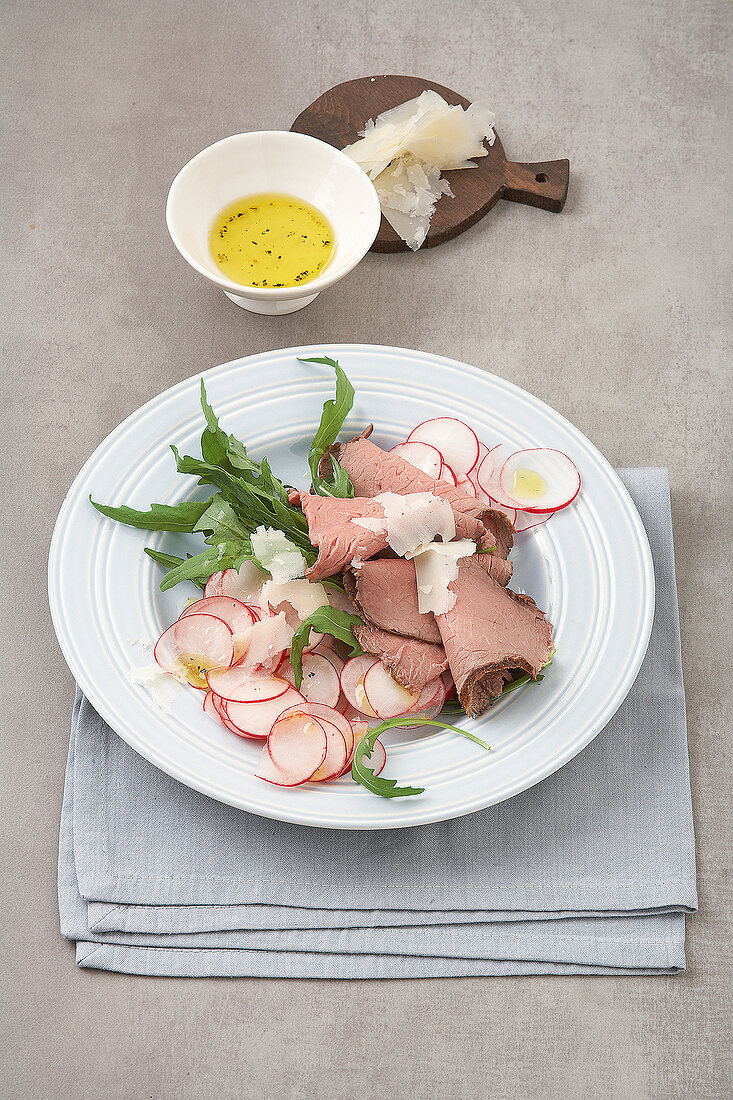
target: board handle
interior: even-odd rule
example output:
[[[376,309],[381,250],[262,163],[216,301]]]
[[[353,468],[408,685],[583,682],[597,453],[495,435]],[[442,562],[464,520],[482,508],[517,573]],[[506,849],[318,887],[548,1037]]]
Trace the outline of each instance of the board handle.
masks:
[[[527,163],[505,162],[505,183],[502,197],[507,200],[541,208],[558,214],[562,210],[566,200],[569,180],[570,163],[567,158],[550,162]]]

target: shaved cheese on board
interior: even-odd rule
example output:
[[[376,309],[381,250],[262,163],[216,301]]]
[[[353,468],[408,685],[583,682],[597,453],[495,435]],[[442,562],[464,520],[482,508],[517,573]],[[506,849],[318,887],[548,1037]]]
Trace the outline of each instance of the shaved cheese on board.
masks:
[[[448,502],[429,493],[398,494],[387,492],[373,498],[383,507],[386,519],[388,544],[398,556],[407,556],[430,544],[439,536],[447,543],[455,537],[455,521],[453,512]]]
[[[283,583],[303,577],[306,563],[302,553],[287,538],[281,530],[259,526],[251,536],[251,542],[253,553],[264,570],[270,573],[274,581]]]
[[[475,543],[467,538],[449,543],[433,542],[414,558],[415,562],[418,594],[418,610],[422,613],[442,614],[452,609],[456,601],[456,594],[450,590],[449,584],[458,577],[458,562],[460,558],[472,555],[476,550]]]
[[[421,246],[427,234],[437,201],[445,194],[453,198],[453,193],[447,181],[441,178],[440,169],[430,164],[423,164],[410,154],[395,159],[374,181],[383,214],[388,222],[414,252]]]
[[[374,182],[385,218],[412,250],[417,250],[425,239],[437,201],[444,195],[453,196],[449,183],[441,178],[440,172],[475,167],[474,159],[487,155],[484,139],[494,144],[493,115],[484,104],[472,104],[466,109],[449,105],[436,91],[426,90],[420,96],[387,111],[367,123],[361,139],[342,150],[363,168]]]

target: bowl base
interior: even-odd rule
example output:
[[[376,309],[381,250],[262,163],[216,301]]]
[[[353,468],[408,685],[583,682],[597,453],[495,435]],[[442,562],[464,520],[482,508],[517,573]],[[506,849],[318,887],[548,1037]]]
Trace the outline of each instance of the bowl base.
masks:
[[[274,301],[266,301],[243,297],[224,291],[227,298],[235,304],[248,311],[256,314],[273,316],[290,314],[303,308],[315,300],[318,296],[318,292],[311,295],[290,300]]]

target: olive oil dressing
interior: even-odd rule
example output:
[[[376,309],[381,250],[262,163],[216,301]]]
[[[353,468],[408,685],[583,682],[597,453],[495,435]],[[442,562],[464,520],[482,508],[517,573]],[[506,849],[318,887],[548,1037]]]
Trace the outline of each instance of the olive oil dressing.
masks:
[[[265,193],[248,196],[235,201],[222,210],[214,221],[209,234],[209,246],[212,257],[223,274],[240,285],[265,288],[295,287],[311,281],[320,275],[332,256],[334,249],[334,235],[331,225],[320,211],[303,200],[284,194]]]

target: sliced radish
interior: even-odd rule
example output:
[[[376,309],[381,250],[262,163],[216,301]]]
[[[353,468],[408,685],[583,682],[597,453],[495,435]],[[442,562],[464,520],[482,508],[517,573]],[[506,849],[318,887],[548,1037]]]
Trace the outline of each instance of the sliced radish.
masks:
[[[309,703],[305,700],[297,707],[301,712],[310,713],[315,717],[335,725],[342,733],[348,743],[350,736],[350,722],[334,708],[318,703]]]
[[[487,497],[497,500],[500,495],[498,480],[498,471],[510,452],[503,444],[499,444],[486,453],[479,464],[471,473],[471,479],[480,491]]]
[[[228,624],[234,634],[244,631],[250,627],[258,619],[249,607],[233,597],[223,596],[212,596],[203,598],[188,606],[182,613],[180,618],[195,614],[210,614],[221,619]]]
[[[265,672],[271,675],[280,666],[283,657],[290,648],[293,636],[293,629],[288,625],[284,612],[255,622],[244,631],[235,635],[235,648],[237,655],[236,663],[251,673]]]
[[[205,593],[205,595],[213,594],[231,596],[247,604],[259,604],[259,596],[263,585],[270,579],[268,574],[264,572],[251,561],[244,561],[238,570],[232,569],[227,569],[216,575],[218,579],[215,593]]]
[[[479,451],[476,462],[469,473],[475,473],[485,456],[492,448],[488,447],[485,443],[479,440]]]
[[[216,713],[221,723],[231,732],[239,736],[252,736],[241,730],[233,724],[229,718],[226,708],[227,704],[221,697],[210,691],[211,699],[211,705]]]
[[[254,674],[239,664],[227,669],[215,669],[208,673],[208,686],[217,694],[229,701],[249,703],[279,698],[292,686],[282,678],[266,674]]]
[[[374,745],[370,758],[367,758],[366,754],[362,754],[362,759],[365,766],[374,773],[375,776],[380,774],[386,763],[386,750],[378,737]]]
[[[474,481],[466,474],[463,478],[457,479],[456,486],[458,488],[469,495],[473,496],[477,496],[476,485]]]
[[[343,668],[345,661],[329,644],[333,639],[328,636],[324,636],[324,639],[311,653],[325,657],[332,664],[339,676]]]
[[[514,502],[517,507],[528,512],[543,513],[557,511],[569,505],[578,494],[581,484],[580,474],[571,459],[562,452],[549,448],[534,448],[516,452],[507,459],[501,469],[499,480],[503,495]]]
[[[367,722],[356,719],[351,722],[352,732],[351,744],[346,761],[340,775],[344,775],[351,767],[356,749],[359,743],[370,728]]]
[[[308,766],[307,776],[309,777],[318,769],[325,759],[327,751],[327,737],[324,727],[318,719],[308,712],[291,711],[287,714],[279,716],[274,722],[268,738],[267,750],[275,766],[281,769],[293,767],[304,772]]]
[[[431,709],[438,704],[441,710],[446,698],[446,688],[441,677],[427,685],[420,693],[413,709],[417,713],[422,713],[426,710]]]
[[[327,735],[327,751],[323,762],[310,778],[314,782],[326,782],[339,776],[342,772],[349,754],[353,734],[348,745],[342,733],[337,727],[323,719],[318,719]]]
[[[199,614],[180,619],[163,633],[156,644],[154,654],[156,662],[167,672],[179,680],[201,690],[207,690],[206,673],[211,670],[225,671],[232,662],[234,655],[233,633],[230,626],[222,620],[211,615]]]
[[[444,481],[454,486],[454,487],[458,485],[458,479],[455,472],[453,470],[447,463],[443,462],[438,480]]]
[[[462,421],[449,417],[441,417],[421,423],[408,435],[408,442],[422,442],[430,444],[440,452],[444,461],[458,477],[472,469],[477,461],[479,453],[479,441],[474,431]]]
[[[379,661],[366,672],[363,682],[363,688],[366,699],[376,716],[384,720],[408,713],[419,699],[421,693],[410,691],[398,683],[390,674]]]
[[[310,715],[293,714],[276,720],[268,737],[266,750],[272,767],[268,768],[265,753],[256,777],[283,786],[295,786],[307,782],[324,761],[327,751],[327,735],[322,725]]]
[[[439,450],[429,443],[414,441],[399,444],[393,448],[390,453],[396,454],[410,464],[436,479],[440,478],[444,460]]]
[[[341,692],[339,674],[327,657],[321,654],[309,653],[302,653],[302,678],[299,690],[309,702],[315,702],[334,707],[338,702]],[[289,662],[281,666],[281,677],[295,686],[294,672]]]
[[[378,662],[378,658],[364,654],[346,661],[341,672],[341,690],[352,707],[357,711],[361,711],[360,703],[364,703],[363,690],[363,680],[368,669]],[[361,696],[357,698],[357,687],[362,687]]]
[[[239,735],[262,739],[267,737],[275,721],[286,712],[307,704],[303,696],[288,684],[288,690],[277,699],[246,703],[223,701],[223,709],[226,717]],[[217,710],[221,711],[222,704],[218,704]]]
[[[343,715],[346,716],[348,711],[353,709],[344,695],[340,693],[339,699],[335,706],[336,710]]]
[[[216,572],[210,576],[204,588],[203,595],[205,598],[217,596],[221,594],[218,590],[218,585],[222,576],[222,572]]]
[[[553,513],[533,513],[526,511],[518,510],[514,521],[514,525],[516,533],[522,533],[542,525],[550,519]]]
[[[214,693],[209,690],[204,694],[203,705],[203,712],[213,719],[219,724],[224,724],[221,717],[214,704]]]

